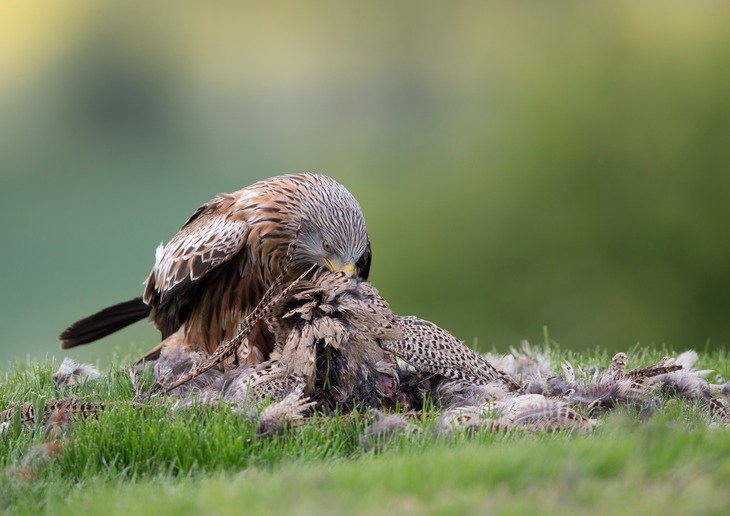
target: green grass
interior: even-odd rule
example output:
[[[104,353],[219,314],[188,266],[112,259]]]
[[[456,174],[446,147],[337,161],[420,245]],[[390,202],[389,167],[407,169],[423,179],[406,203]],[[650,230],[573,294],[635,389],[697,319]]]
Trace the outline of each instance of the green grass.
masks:
[[[352,417],[317,417],[278,436],[257,439],[255,426],[224,407],[171,412],[167,406],[152,406],[140,412],[124,402],[135,397],[131,380],[121,371],[75,389],[57,390],[50,378],[58,364],[18,364],[0,383],[0,411],[13,402],[81,395],[115,404],[96,419],[73,425],[66,434],[68,446],[29,482],[11,474],[0,474],[0,512],[122,514],[246,513],[365,514],[558,513],[724,514],[730,506],[730,431],[707,425],[705,416],[697,407],[669,404],[647,423],[640,422],[635,410],[622,410],[610,415],[592,435],[492,433],[435,437],[430,431],[431,413],[420,424],[424,431],[385,442],[379,452],[366,451],[359,445],[370,415],[358,412]],[[31,446],[45,440],[41,428],[0,437],[0,469],[18,464]],[[701,355],[699,366],[728,376],[730,364],[724,351]],[[588,354],[563,353],[553,348],[550,352],[577,365],[607,364],[605,355],[598,351]],[[632,368],[647,365],[669,352],[660,349],[630,353]]]

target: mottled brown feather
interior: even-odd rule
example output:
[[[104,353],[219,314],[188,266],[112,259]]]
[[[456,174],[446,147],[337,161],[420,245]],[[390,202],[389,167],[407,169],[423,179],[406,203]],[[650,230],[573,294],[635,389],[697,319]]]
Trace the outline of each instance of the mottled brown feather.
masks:
[[[167,245],[158,248],[155,264],[146,282],[143,301],[149,308],[149,318],[161,332],[163,339],[182,331],[177,341],[212,354],[221,343],[234,337],[241,323],[262,298],[274,281],[283,271],[282,265],[289,245],[303,224],[309,229],[330,231],[339,246],[357,251],[356,274],[366,279],[370,265],[370,247],[362,214],[356,201],[343,186],[325,175],[297,174],[270,178],[233,193],[220,195],[198,208]],[[66,347],[93,341],[147,315],[141,311],[109,328],[106,321],[117,322],[108,313],[103,320],[81,320],[62,334],[62,345]],[[252,352],[266,358],[273,348],[273,338],[264,323],[251,330]],[[284,285],[313,264],[311,259],[296,258],[283,281]]]

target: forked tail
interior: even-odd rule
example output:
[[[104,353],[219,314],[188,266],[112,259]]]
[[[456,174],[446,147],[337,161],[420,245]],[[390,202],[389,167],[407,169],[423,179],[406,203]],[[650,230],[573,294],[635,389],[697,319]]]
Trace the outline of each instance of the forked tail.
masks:
[[[134,299],[111,306],[76,322],[58,336],[61,343],[61,349],[66,349],[98,340],[148,316],[152,308],[143,302],[142,297]]]

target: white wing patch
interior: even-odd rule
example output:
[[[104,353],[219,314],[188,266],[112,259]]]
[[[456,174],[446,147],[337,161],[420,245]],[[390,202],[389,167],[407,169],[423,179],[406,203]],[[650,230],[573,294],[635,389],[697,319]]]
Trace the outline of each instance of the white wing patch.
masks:
[[[163,256],[164,248],[164,242],[161,242],[156,249],[155,256],[155,268],[157,268],[161,261]]]

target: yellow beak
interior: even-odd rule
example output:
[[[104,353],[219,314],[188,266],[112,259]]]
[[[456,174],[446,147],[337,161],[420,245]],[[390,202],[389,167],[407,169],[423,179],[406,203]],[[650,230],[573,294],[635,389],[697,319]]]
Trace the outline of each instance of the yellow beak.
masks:
[[[333,272],[343,271],[349,276],[353,276],[355,272],[355,265],[352,263],[347,263],[338,267],[337,265],[336,265],[326,257],[323,258],[329,269]]]

